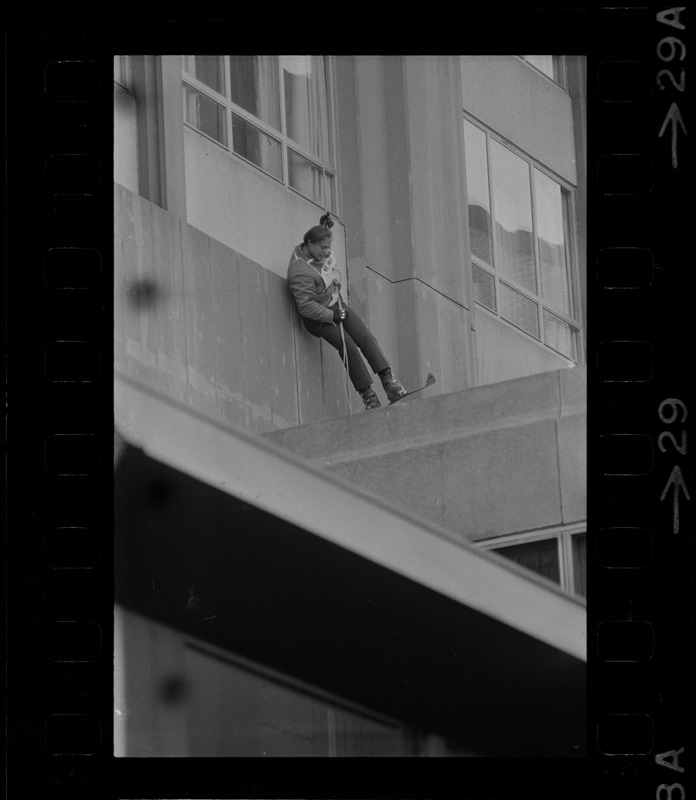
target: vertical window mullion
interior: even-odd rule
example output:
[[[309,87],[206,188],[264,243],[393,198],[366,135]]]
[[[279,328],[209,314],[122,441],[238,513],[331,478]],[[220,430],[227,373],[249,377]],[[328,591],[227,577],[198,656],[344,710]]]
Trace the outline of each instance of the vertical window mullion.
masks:
[[[331,120],[330,139],[330,150],[332,169],[332,173],[335,187],[338,180],[339,145],[338,138],[338,121],[336,117],[336,104],[334,99],[337,91],[335,73],[335,60],[334,56],[328,56],[327,67],[327,71],[328,75],[327,82],[329,93],[328,102],[328,114]],[[331,193],[329,187],[328,178],[327,183],[326,194],[329,206],[331,202]],[[335,212],[340,216],[339,199],[337,195]]]
[[[537,306],[537,314],[540,336],[540,341],[545,345],[544,316],[542,310],[543,287],[542,282],[543,278],[540,267],[541,262],[539,248],[537,221],[536,194],[534,175],[534,165],[528,161],[532,222],[532,226],[535,278],[538,301]]]
[[[565,199],[564,228],[564,234],[566,238],[566,261],[569,272],[570,312],[571,319],[575,320],[579,319],[579,288],[577,284],[578,279],[577,270],[572,267],[578,264],[576,248],[576,240],[573,234],[574,226],[572,223],[575,217],[575,201],[574,193],[566,190],[562,189],[562,195]]]
[[[567,590],[568,584],[568,578],[567,567],[565,559],[563,543],[564,536],[561,534],[556,537],[557,541],[557,552],[559,563],[559,569],[560,585],[562,589]]]
[[[234,152],[234,138],[233,119],[231,97],[232,78],[231,71],[231,65],[229,56],[224,56],[225,68],[226,90],[225,94],[227,110],[226,111],[228,131],[228,148],[231,154]]]
[[[493,270],[495,295],[494,299],[497,314],[500,315],[500,293],[499,280],[497,266],[498,261],[497,256],[497,240],[495,228],[496,223],[495,212],[495,201],[493,189],[493,184],[492,167],[490,155],[491,150],[490,145],[490,132],[484,131],[485,135],[486,147],[487,177],[488,180],[491,229],[490,235],[491,239],[491,266]]]
[[[570,534],[564,533],[559,537],[561,546],[563,561],[563,572],[565,576],[565,587],[568,592],[575,593],[575,585],[573,567],[572,540]]]
[[[577,211],[576,204],[577,197],[575,191],[568,193],[568,211],[566,223],[569,233],[569,252],[573,298],[573,320],[577,321],[578,361],[583,362],[585,353],[584,340],[585,333],[583,328],[581,293],[580,262],[576,222],[576,215]]]
[[[286,129],[286,108],[285,87],[283,77],[283,73],[282,56],[278,56],[277,62],[280,102],[280,121],[282,148],[282,156],[283,182],[285,186],[289,186],[289,168],[288,143]]]

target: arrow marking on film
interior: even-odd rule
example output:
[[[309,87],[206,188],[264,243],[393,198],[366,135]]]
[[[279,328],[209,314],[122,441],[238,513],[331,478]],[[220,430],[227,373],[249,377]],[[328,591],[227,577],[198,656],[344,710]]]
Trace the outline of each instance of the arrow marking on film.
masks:
[[[687,131],[682,118],[678,107],[676,103],[672,103],[658,136],[662,137],[669,123],[671,123],[672,127],[671,145],[672,157],[672,166],[675,170],[678,166],[677,151],[678,126],[680,125],[685,135],[688,135]]]
[[[673,532],[678,534],[679,526],[679,491],[682,489],[687,500],[691,499],[686,486],[679,466],[675,466],[671,473],[660,498],[661,501],[665,499],[670,489],[674,488],[673,507]]]

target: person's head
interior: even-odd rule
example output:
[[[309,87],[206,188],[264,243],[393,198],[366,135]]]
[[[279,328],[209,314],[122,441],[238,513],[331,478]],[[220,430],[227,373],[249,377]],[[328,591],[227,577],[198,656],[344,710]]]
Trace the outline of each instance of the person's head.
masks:
[[[323,261],[331,255],[332,240],[333,236],[331,230],[333,223],[328,213],[320,219],[320,225],[314,226],[305,233],[303,239],[303,246],[306,252],[314,259],[319,261]]]
[[[318,225],[311,228],[304,234],[303,242],[304,246],[321,244],[328,241],[330,247],[333,235],[330,229],[322,225]]]

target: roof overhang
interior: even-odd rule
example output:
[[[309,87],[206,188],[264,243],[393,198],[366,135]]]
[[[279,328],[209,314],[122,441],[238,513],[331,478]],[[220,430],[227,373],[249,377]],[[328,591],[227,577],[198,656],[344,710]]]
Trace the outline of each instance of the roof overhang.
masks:
[[[115,426],[128,445],[116,470],[117,601],[212,643],[382,712],[459,737],[464,733],[471,747],[491,755],[580,755],[584,753],[586,626],[585,604],[500,558],[451,539],[451,534],[325,473],[246,431],[224,427],[124,379],[116,379]],[[195,610],[185,600],[193,586],[201,602]]]

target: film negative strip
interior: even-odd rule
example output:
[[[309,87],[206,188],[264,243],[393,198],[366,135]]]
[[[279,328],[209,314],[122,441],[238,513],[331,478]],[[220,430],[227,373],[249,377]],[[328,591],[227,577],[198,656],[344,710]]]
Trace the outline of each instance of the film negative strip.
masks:
[[[113,567],[109,517],[113,494],[109,488],[112,455],[111,370],[111,226],[103,192],[111,180],[111,146],[104,133],[109,123],[110,87],[103,67],[80,31],[65,37],[47,29],[40,35],[19,26],[6,31],[7,52],[14,66],[8,70],[7,208],[8,372],[8,476],[7,480],[8,632],[8,794],[53,797],[97,797],[90,787],[101,784],[108,764],[111,710],[106,688],[112,680],[113,593],[109,588]]]
[[[688,760],[693,734],[689,678],[692,667],[691,506],[690,416],[692,403],[691,376],[680,365],[688,359],[688,337],[676,299],[688,259],[684,232],[691,214],[693,161],[688,139],[686,74],[689,70],[686,8],[664,8],[647,11],[647,22],[631,43],[595,64],[597,123],[590,192],[597,204],[597,229],[590,237],[597,282],[591,333],[597,373],[589,388],[594,394],[590,427],[590,496],[595,562],[590,558],[592,602],[589,607],[590,719],[596,733],[596,751],[604,787],[631,784],[642,797],[685,797],[690,794]],[[593,465],[597,471],[593,488]]]
[[[685,6],[587,9],[577,30],[563,30],[564,12],[548,10],[542,37],[558,36],[557,52],[587,52],[588,64],[588,349],[588,650],[587,755],[582,759],[488,759],[376,760],[355,770],[350,758],[312,764],[244,759],[114,759],[114,605],[113,460],[119,455],[113,427],[113,56],[121,52],[144,52],[163,35],[157,26],[142,25],[138,32],[95,25],[13,28],[8,36],[8,540],[8,795],[55,798],[196,797],[597,797],[683,800],[693,793],[693,519],[690,235],[694,217],[691,19]],[[220,32],[173,25],[158,52],[190,52],[189,33],[217,46]],[[492,26],[491,52],[518,52],[514,33]],[[451,19],[445,14],[423,28],[433,34]],[[467,24],[491,22],[486,13],[471,14]]]

